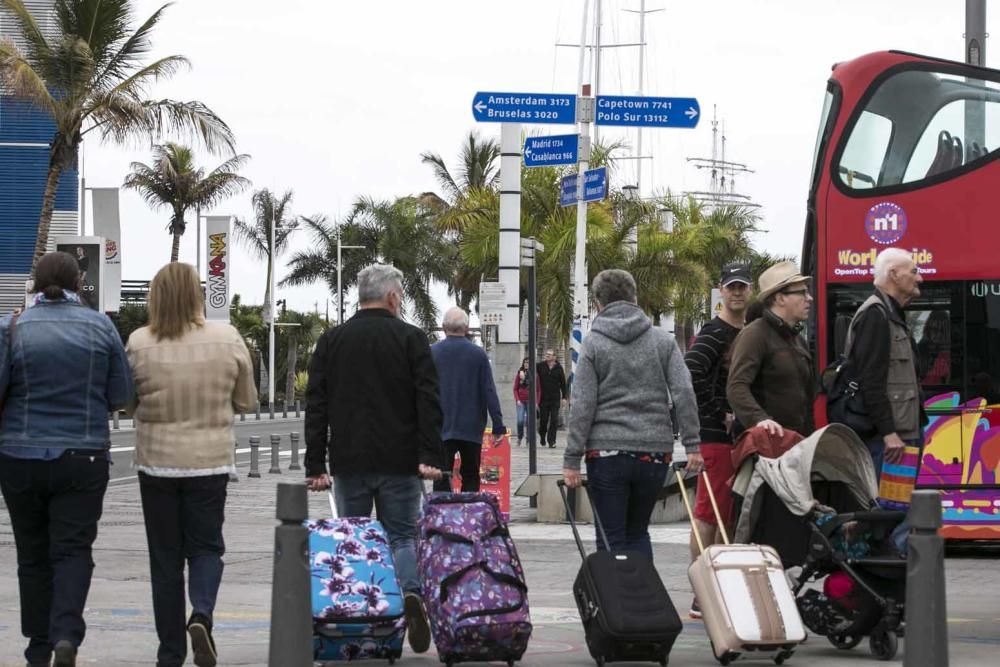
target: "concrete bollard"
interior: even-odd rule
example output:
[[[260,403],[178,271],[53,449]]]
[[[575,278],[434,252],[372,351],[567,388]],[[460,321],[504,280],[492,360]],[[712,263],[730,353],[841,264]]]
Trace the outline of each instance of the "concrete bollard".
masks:
[[[269,470],[269,474],[281,474],[281,470],[279,464],[280,435],[276,434],[271,434],[270,438],[271,446],[271,466]]]
[[[908,516],[911,532],[908,538],[905,621],[904,667],[945,667],[949,664],[944,559],[944,542],[938,531],[942,525],[942,515],[940,495],[939,491],[918,490],[913,493]]]
[[[291,462],[289,468],[290,471],[295,470],[301,470],[301,466],[299,463],[299,440],[300,436],[298,432],[290,432],[291,454]]]
[[[259,459],[260,455],[259,451],[260,445],[260,436],[250,436],[249,440],[250,452],[250,471],[248,477],[251,478],[260,478],[259,465]]]
[[[278,483],[277,488],[277,518],[281,523],[275,528],[275,541],[268,665],[272,667],[313,667],[312,638],[311,586],[308,553],[308,532],[303,523],[307,518],[308,505],[306,487],[301,483]]]
[[[112,427],[115,431],[120,429],[119,416],[119,411],[115,409],[112,413]]]
[[[296,419],[300,418],[300,400],[296,398],[295,405],[295,415]]]
[[[235,470],[235,466],[236,452],[238,449],[239,444],[237,440],[234,440],[234,465],[233,470],[230,471],[229,476],[229,481],[233,483],[238,483],[239,479],[238,475]]]

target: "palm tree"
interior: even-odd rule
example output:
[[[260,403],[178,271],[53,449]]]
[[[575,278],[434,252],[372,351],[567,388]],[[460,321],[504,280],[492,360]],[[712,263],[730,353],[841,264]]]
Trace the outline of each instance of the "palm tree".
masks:
[[[298,218],[290,213],[290,207],[293,196],[292,190],[286,190],[279,199],[270,189],[265,188],[254,192],[252,199],[254,211],[253,223],[237,218],[234,223],[234,235],[253,255],[266,262],[266,283],[264,297],[264,313],[270,313],[271,293],[271,273],[273,269],[273,259],[282,253],[287,246],[290,233],[298,225]],[[271,246],[271,227],[276,221],[273,252]]]
[[[357,273],[364,267],[374,263],[392,264],[403,273],[404,313],[411,314],[420,325],[429,330],[437,326],[437,310],[430,292],[431,282],[448,284],[454,274],[452,259],[454,252],[451,242],[440,233],[433,222],[434,213],[420,198],[406,197],[393,200],[377,200],[365,197],[357,199],[346,221],[336,225],[330,224],[325,217],[303,218],[302,222],[312,232],[314,244],[311,249],[295,253],[288,264],[292,269],[281,285],[301,285],[323,280],[336,295],[337,279],[337,238],[340,234],[342,244],[358,245],[364,248],[343,254],[342,278],[345,290],[356,283]]]
[[[124,181],[123,187],[138,192],[152,208],[167,206],[172,210],[167,230],[173,237],[170,262],[178,261],[181,235],[186,231],[185,213],[191,208],[211,208],[245,189],[250,185],[250,181],[236,173],[249,159],[248,155],[234,156],[206,174],[204,169],[195,167],[193,151],[189,148],[175,143],[154,146],[152,166],[137,161],[131,164],[131,172]]]
[[[435,222],[453,245],[452,264],[455,272],[448,282],[449,295],[454,296],[458,305],[467,310],[478,293],[478,286],[485,274],[463,263],[458,254],[458,248],[463,244],[464,224],[481,212],[481,205],[496,193],[499,182],[499,168],[500,146],[495,139],[483,139],[474,130],[467,135],[459,155],[457,171],[453,174],[440,155],[430,152],[421,153],[422,162],[430,166],[443,191],[443,197],[434,193],[424,193],[420,200],[434,215]],[[498,211],[498,203],[493,207]]]
[[[56,127],[50,146],[49,164],[40,215],[32,268],[46,251],[57,186],[61,172],[75,163],[80,142],[92,131],[102,138],[119,144],[138,137],[157,137],[168,131],[184,131],[199,137],[210,151],[224,148],[232,152],[235,142],[231,129],[202,102],[146,98],[149,85],[169,77],[189,63],[183,56],[173,55],[146,62],[151,46],[150,36],[167,6],[161,7],[133,31],[133,0],[56,0],[54,16],[57,34],[50,42],[22,0],[0,0],[11,14],[26,48],[22,51],[9,40],[0,40],[0,80],[14,95],[27,100],[50,116]]]
[[[471,189],[479,189],[494,188],[499,182],[499,169],[497,162],[500,156],[500,146],[495,139],[481,139],[477,131],[470,131],[460,153],[458,171],[453,175],[440,155],[430,152],[421,153],[422,162],[431,166],[435,176],[444,191],[445,197],[441,200],[453,204]]]

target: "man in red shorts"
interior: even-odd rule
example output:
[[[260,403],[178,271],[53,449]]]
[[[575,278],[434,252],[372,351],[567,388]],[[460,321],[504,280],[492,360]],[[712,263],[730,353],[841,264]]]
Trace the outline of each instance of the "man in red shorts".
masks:
[[[732,434],[733,416],[726,397],[726,390],[732,342],[744,325],[744,315],[750,298],[752,281],[749,266],[742,263],[731,263],[723,267],[719,284],[723,305],[717,316],[702,327],[684,358],[690,373],[698,404],[701,443],[698,452],[688,452],[688,471],[700,474],[702,469],[706,470],[723,520],[730,527],[732,519],[733,504],[728,482],[734,473],[731,457],[733,443]],[[698,481],[690,546],[693,561],[699,554],[694,530],[698,532],[704,545],[721,543],[721,533],[708,494],[705,489],[703,476]],[[702,618],[697,598],[692,603],[690,614],[692,618]]]

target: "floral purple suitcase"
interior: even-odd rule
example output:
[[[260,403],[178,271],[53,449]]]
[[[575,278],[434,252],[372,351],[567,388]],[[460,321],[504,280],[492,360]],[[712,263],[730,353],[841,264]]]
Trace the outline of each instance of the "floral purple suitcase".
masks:
[[[500,660],[512,665],[524,655],[532,631],[523,569],[495,496],[485,493],[438,493],[427,496],[418,526],[417,564],[423,596],[440,660],[449,666],[459,662]]]
[[[385,531],[379,522],[368,517],[310,520],[305,523],[309,533],[309,556],[312,584],[311,593],[314,624],[314,659],[321,661],[350,661],[364,659],[387,659],[391,665],[401,655],[405,628],[402,594],[397,581],[390,547]],[[331,512],[336,515],[331,493]]]

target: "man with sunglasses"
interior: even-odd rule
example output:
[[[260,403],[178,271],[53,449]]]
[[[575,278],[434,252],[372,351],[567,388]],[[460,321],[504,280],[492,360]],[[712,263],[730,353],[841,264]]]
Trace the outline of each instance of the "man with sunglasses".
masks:
[[[758,282],[759,296],[765,307],[762,316],[745,327],[735,340],[727,385],[727,398],[737,420],[745,428],[760,426],[772,435],[784,436],[785,428],[807,436],[814,430],[813,405],[816,381],[811,355],[800,333],[808,317],[813,299],[809,291],[810,278],[801,274],[793,262],[785,261],[772,266],[761,275]]]

